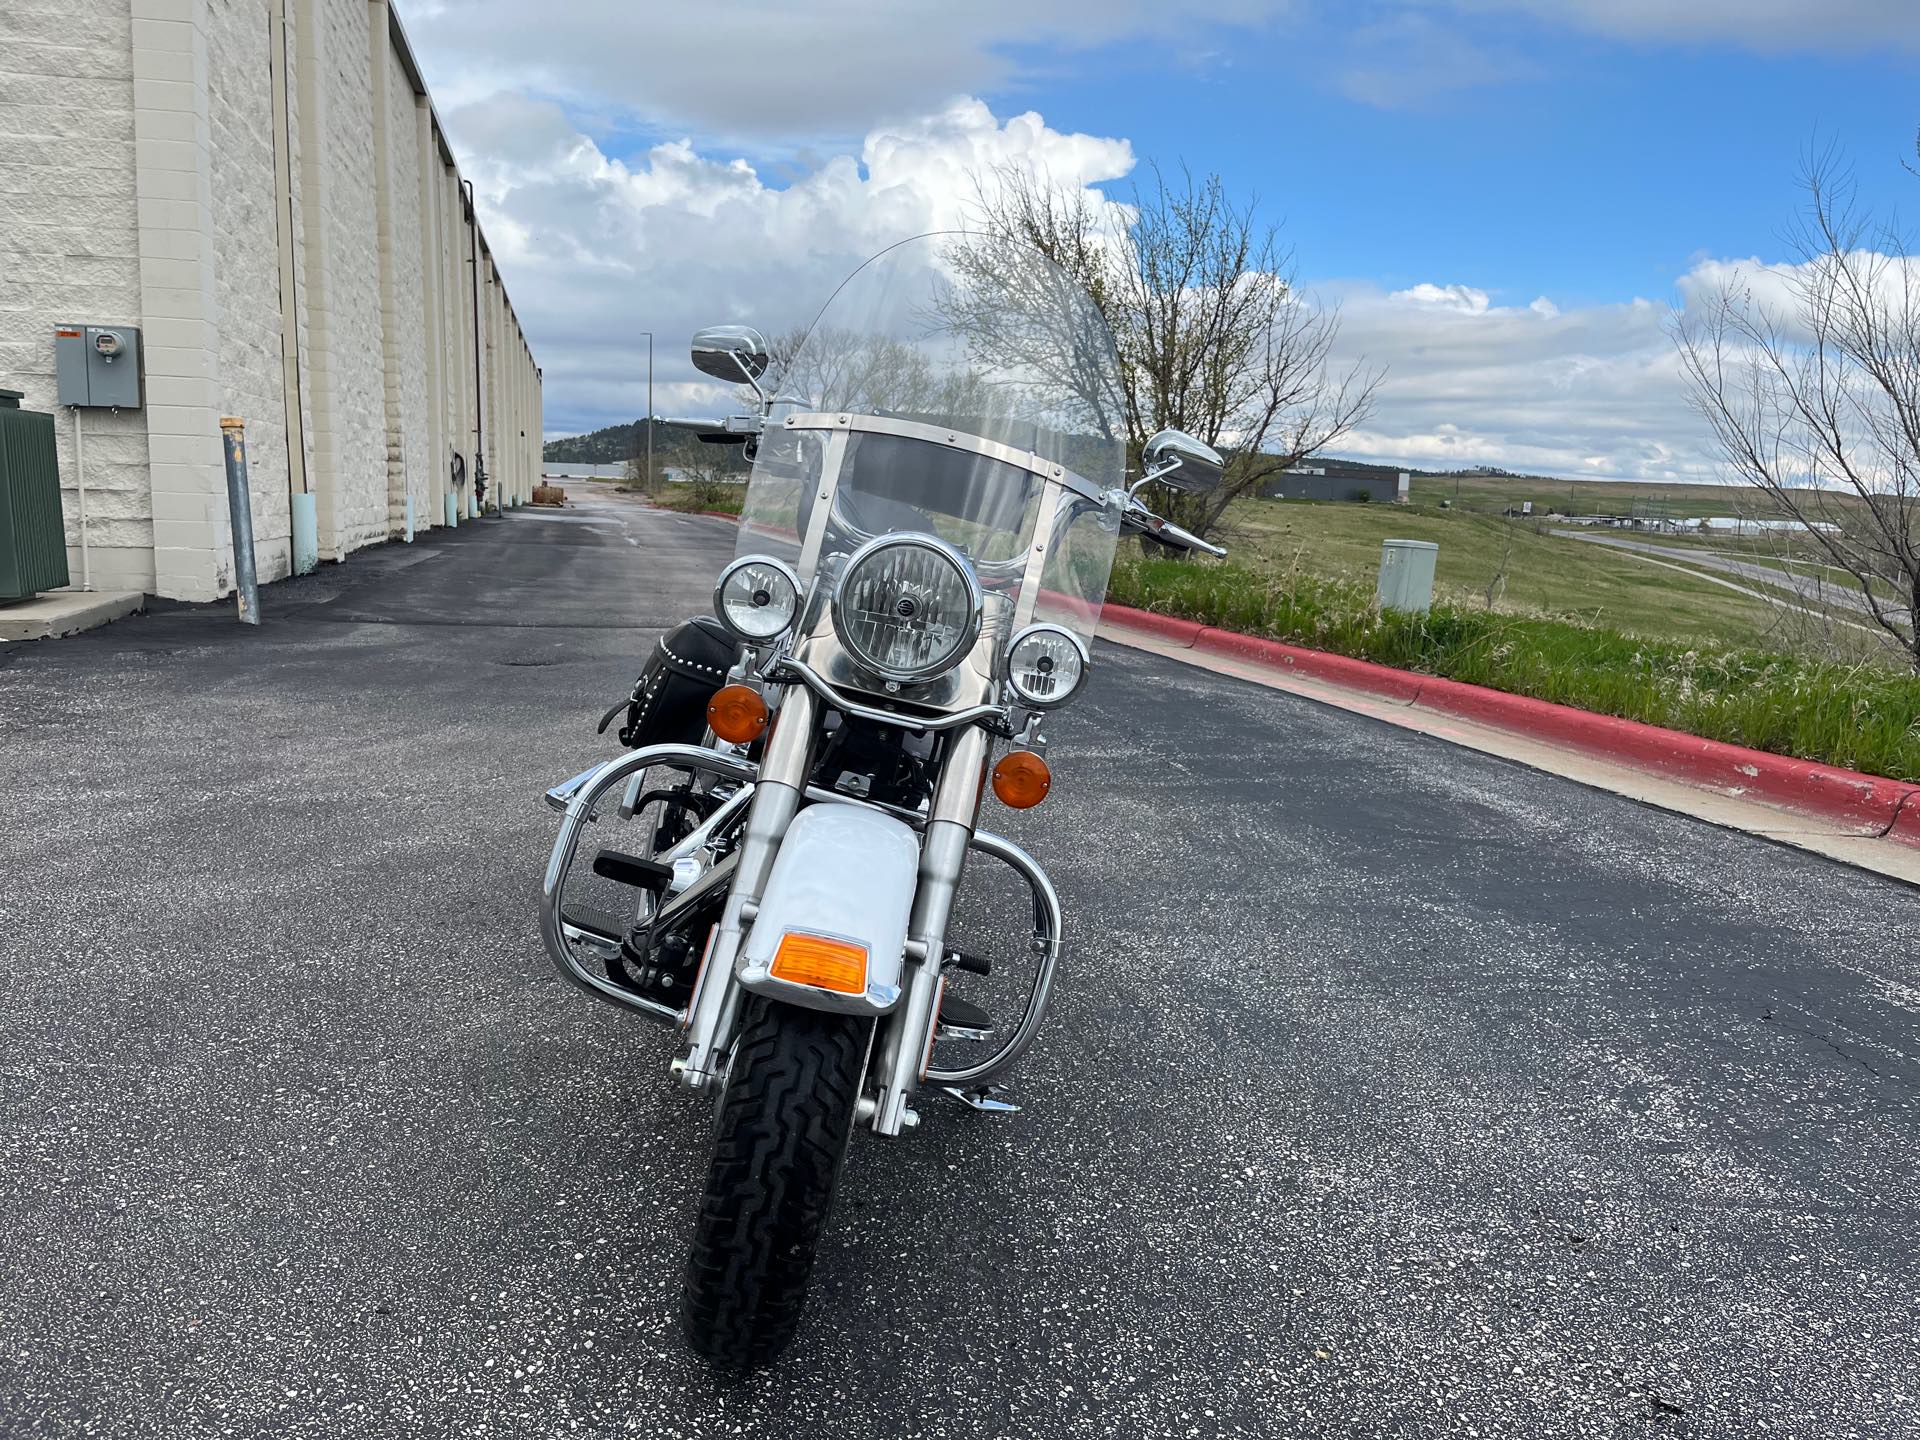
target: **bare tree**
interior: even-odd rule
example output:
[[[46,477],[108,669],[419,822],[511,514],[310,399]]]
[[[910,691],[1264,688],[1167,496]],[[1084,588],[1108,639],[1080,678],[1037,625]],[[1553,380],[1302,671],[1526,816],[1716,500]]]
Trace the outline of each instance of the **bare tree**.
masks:
[[[1847,600],[1919,671],[1920,652],[1914,617],[1920,610],[1920,262],[1897,231],[1875,226],[1855,208],[1853,186],[1829,153],[1809,166],[1805,181],[1810,201],[1795,235],[1798,263],[1763,277],[1779,283],[1784,299],[1770,303],[1749,278],[1731,282],[1676,322],[1676,339],[1694,403],[1735,475],[1758,492],[1771,516],[1797,527],[1812,555],[1848,577]]]
[[[1149,186],[1136,189],[1128,217],[1115,206],[1097,212],[1081,189],[1065,190],[1025,169],[1009,166],[975,177],[973,238],[956,247],[955,262],[976,293],[993,294],[996,282],[1025,273],[1006,259],[1018,246],[1038,249],[1084,289],[1115,338],[1119,360],[1119,393],[1108,395],[1110,367],[1065,367],[1084,392],[1078,399],[1127,441],[1129,465],[1137,469],[1144,440],[1163,427],[1183,429],[1229,456],[1225,484],[1208,496],[1179,496],[1163,507],[1181,524],[1203,535],[1217,528],[1227,507],[1272,476],[1335,442],[1368,415],[1382,372],[1360,364],[1342,369],[1331,360],[1340,325],[1338,311],[1311,306],[1296,290],[1291,253],[1281,245],[1277,228],[1258,219],[1256,203],[1237,204],[1216,174],[1199,181],[1183,169],[1174,183],[1156,169]],[[1083,337],[1046,337],[1060,354],[1078,353]]]

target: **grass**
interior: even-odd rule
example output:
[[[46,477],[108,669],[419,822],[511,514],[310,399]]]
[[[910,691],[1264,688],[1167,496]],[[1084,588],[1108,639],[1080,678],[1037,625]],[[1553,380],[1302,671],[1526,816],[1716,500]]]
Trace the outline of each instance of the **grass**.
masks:
[[[741,514],[747,487],[736,484],[702,486],[678,482],[666,482],[648,500],[657,507],[691,513],[722,513],[732,515]],[[645,495],[643,487],[622,481],[615,486],[623,493]]]
[[[1367,660],[1650,723],[1748,747],[1920,783],[1920,675],[1813,660],[1737,646],[1666,641],[1547,615],[1519,615],[1441,599],[1427,616],[1378,610],[1369,584],[1299,572],[1260,573],[1232,564],[1127,558],[1116,566],[1109,592],[1112,601]]]
[[[1417,505],[1437,507],[1443,499],[1459,509],[1495,512],[1532,500],[1537,515],[1550,509],[1563,514],[1631,515],[1637,512],[1679,519],[1746,515],[1766,510],[1756,491],[1743,485],[1681,484],[1635,482],[1558,480],[1548,477],[1414,476],[1410,482],[1410,500]],[[1821,496],[1822,503],[1843,511],[1859,502],[1852,497],[1828,491]]]
[[[1504,582],[1496,587],[1494,609],[1556,615],[1662,639],[1756,644],[1775,620],[1768,605],[1713,582],[1636,560],[1627,554],[1553,535],[1544,525],[1489,515],[1406,506],[1255,500],[1240,502],[1228,511],[1226,541],[1234,560],[1254,570],[1299,571],[1322,578],[1373,584],[1384,538],[1427,540],[1438,544],[1436,592],[1455,601],[1486,606],[1488,590],[1505,564]]]
[[[1859,593],[1859,582],[1847,571],[1829,562],[1824,552],[1807,539],[1792,536],[1778,537],[1734,536],[1713,537],[1657,532],[1631,532],[1629,538],[1677,552],[1674,558],[1685,560],[1688,552],[1711,552],[1769,569],[1803,576],[1817,575],[1828,585],[1851,594]],[[1874,594],[1892,605],[1902,604],[1890,584],[1876,577],[1873,583]]]

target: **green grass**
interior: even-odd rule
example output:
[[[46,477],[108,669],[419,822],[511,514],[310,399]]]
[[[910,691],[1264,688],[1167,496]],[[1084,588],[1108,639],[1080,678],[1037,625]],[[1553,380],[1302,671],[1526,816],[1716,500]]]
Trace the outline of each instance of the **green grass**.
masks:
[[[1407,669],[1654,724],[1739,745],[1920,783],[1920,675],[1871,667],[1851,667],[1736,646],[1665,641],[1550,616],[1510,614],[1443,600],[1426,617],[1377,609],[1370,584],[1298,572],[1260,573],[1236,565],[1126,558],[1116,567],[1108,597],[1116,602]]]
[[[1444,500],[1463,510],[1497,512],[1531,500],[1537,515],[1551,509],[1563,514],[1631,515],[1639,512],[1678,519],[1769,513],[1765,500],[1753,489],[1745,485],[1671,484],[1636,482],[1561,480],[1545,477],[1414,476],[1410,482],[1410,498],[1413,504],[1436,507]],[[1850,496],[1828,493],[1821,495],[1821,502],[1841,512],[1859,503]]]
[[[658,492],[648,498],[651,504],[661,508],[691,513],[722,513],[732,515],[740,514],[745,500],[746,486],[733,484],[705,488],[677,482],[669,482],[660,486]],[[642,487],[620,482],[615,487],[624,493],[645,495]]]
[[[1628,554],[1553,535],[1537,522],[1410,506],[1258,501],[1239,502],[1228,511],[1225,539],[1233,559],[1249,568],[1373,584],[1384,538],[1428,540],[1438,544],[1436,593],[1458,602],[1486,607],[1488,590],[1505,563],[1504,584],[1496,588],[1494,609],[1556,615],[1661,639],[1755,644],[1772,626],[1770,606],[1718,584],[1635,559]]]
[[[1766,568],[1803,577],[1817,575],[1826,585],[1851,594],[1859,593],[1859,583],[1851,573],[1829,562],[1817,545],[1804,538],[1740,536],[1711,537],[1659,532],[1631,532],[1632,539],[1677,552],[1674,558],[1685,561],[1689,552],[1710,552]],[[1876,578],[1873,585],[1875,595],[1893,605],[1902,604],[1889,584]]]

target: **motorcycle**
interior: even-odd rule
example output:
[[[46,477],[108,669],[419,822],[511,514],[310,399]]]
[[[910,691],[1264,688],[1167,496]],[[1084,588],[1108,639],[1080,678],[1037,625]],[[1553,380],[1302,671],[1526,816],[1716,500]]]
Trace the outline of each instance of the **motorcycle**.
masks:
[[[1200,492],[1220,483],[1221,456],[1180,431],[1161,431],[1143,447],[1141,475],[1127,486],[1119,365],[1109,331],[1085,291],[1038,253],[949,232],[903,241],[864,263],[835,293],[771,384],[769,343],[741,325],[702,330],[692,342],[695,367],[747,396],[751,411],[711,426],[703,439],[747,445],[751,461],[734,560],[717,577],[712,610],[664,636],[630,696],[609,711],[628,752],[547,792],[564,817],[544,878],[539,926],[559,974],[591,996],[680,1031],[672,1072],[684,1086],[716,1096],[713,1150],[684,1285],[685,1331],[695,1351],[733,1368],[766,1364],[793,1338],[841,1165],[856,1129],[892,1138],[919,1124],[920,1096],[940,1093],[982,1112],[1015,1111],[998,1082],[1035,1042],[1064,941],[1061,901],[1041,866],[1020,846],[978,826],[985,794],[1018,811],[1044,802],[1052,785],[1047,729],[1082,689],[1118,536],[1130,528],[1176,548],[1225,553],[1153,513],[1139,497],[1149,483]],[[952,910],[968,863],[1007,866],[1031,902],[1031,983],[1009,1033],[949,982],[992,967],[951,942]],[[633,848],[595,843],[589,866],[578,865],[589,830],[637,834]],[[935,1063],[936,1039],[975,1049],[956,1063]]]

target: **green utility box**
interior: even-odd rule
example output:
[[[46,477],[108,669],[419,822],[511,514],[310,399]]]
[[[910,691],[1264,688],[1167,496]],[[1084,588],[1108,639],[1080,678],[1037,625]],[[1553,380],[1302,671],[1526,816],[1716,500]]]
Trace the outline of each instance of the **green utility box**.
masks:
[[[0,603],[27,599],[41,591],[70,584],[55,443],[54,419],[50,414],[21,410],[22,392],[0,388]]]

